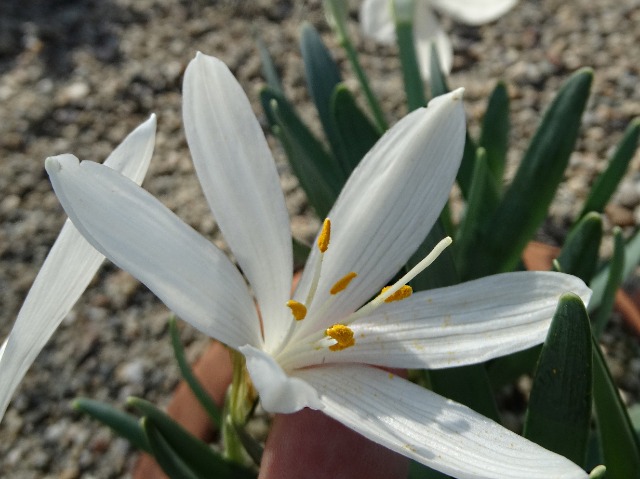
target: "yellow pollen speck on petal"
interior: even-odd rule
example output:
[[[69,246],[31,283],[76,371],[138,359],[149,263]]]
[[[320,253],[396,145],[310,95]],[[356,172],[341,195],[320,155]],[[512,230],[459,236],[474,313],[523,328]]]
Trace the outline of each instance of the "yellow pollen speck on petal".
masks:
[[[338,342],[328,348],[332,351],[339,351],[355,345],[354,332],[349,327],[341,324],[336,324],[325,330],[325,334]]]
[[[350,272],[335,283],[330,290],[330,294],[334,295],[346,289],[352,280],[357,277],[357,273],[353,272]]]
[[[307,309],[305,305],[301,303],[294,300],[289,300],[286,304],[291,310],[294,317],[296,321],[302,320],[306,317]]]
[[[324,220],[323,226],[317,241],[317,245],[320,252],[324,253],[328,248],[330,240],[331,227],[331,223],[329,217]]]
[[[397,291],[387,298],[386,297],[385,302],[390,303],[390,302],[399,301],[407,298],[412,295],[412,290],[411,286],[404,285]],[[384,287],[381,292],[382,294],[391,287]]]

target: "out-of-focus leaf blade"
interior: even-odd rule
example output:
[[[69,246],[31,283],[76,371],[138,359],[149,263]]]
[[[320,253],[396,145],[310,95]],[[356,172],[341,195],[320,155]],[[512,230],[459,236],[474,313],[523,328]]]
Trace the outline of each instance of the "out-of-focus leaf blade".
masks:
[[[524,436],[547,449],[564,456],[579,465],[584,465],[589,435],[592,404],[592,347],[590,323],[585,307],[580,298],[569,292],[561,297],[540,355],[532,387],[524,428]]]
[[[396,37],[399,50],[399,55],[403,76],[405,90],[409,112],[424,106],[426,106],[427,101],[421,76],[414,43],[413,27],[414,13],[414,4],[413,0],[392,0],[395,21]]]
[[[447,83],[446,76],[441,66],[442,65],[435,43],[432,41],[431,47],[430,66],[429,64],[430,72],[430,89],[432,98],[448,93],[450,90]]]
[[[503,176],[506,162],[510,124],[509,117],[509,99],[506,86],[503,82],[499,82],[494,89],[489,99],[486,111],[482,123],[482,130],[478,145],[486,150],[487,159],[490,171],[497,187],[501,186]]]
[[[128,403],[137,409],[145,416],[152,421],[155,427],[162,436],[168,445],[188,468],[202,477],[217,477],[216,475],[233,478],[244,479],[254,478],[256,476],[251,471],[237,464],[227,461],[205,443],[193,436],[166,414],[147,401],[137,398],[129,398]]]
[[[636,119],[631,122],[627,128],[622,139],[618,145],[616,150],[609,162],[607,169],[596,179],[591,189],[582,211],[581,217],[591,211],[603,212],[606,205],[623,177],[632,158],[637,148],[640,135],[640,119]]]
[[[336,133],[342,149],[345,155],[345,166],[347,175],[349,175],[368,151],[370,150],[380,137],[380,135],[375,127],[357,105],[354,97],[345,85],[341,84],[337,86],[332,98],[332,115],[336,128]]]
[[[415,461],[410,462],[408,479],[448,479],[450,476],[435,470],[429,468]]]
[[[162,470],[172,479],[204,479],[204,477],[197,474],[188,467],[168,443],[165,437],[157,428],[153,420],[147,417],[143,417],[140,421],[141,425],[145,432],[151,448],[151,453]]]
[[[172,345],[175,357],[182,376],[185,381],[203,408],[214,425],[219,428],[221,423],[221,411],[207,392],[200,382],[195,376],[188,362],[185,357],[184,350],[182,346],[175,316],[172,316],[169,320],[169,327]]]
[[[593,353],[594,383],[593,394],[600,438],[608,479],[640,479],[640,441],[634,430],[626,409],[619,395],[611,376],[600,348],[594,337],[593,342]]]
[[[602,218],[598,213],[592,212],[582,218],[571,231],[567,237],[557,260],[561,267],[561,271],[578,277],[588,284],[591,280],[595,272],[598,261],[598,254],[602,237]]]
[[[309,93],[317,109],[323,129],[334,155],[343,167],[345,163],[344,153],[341,148],[331,111],[332,97],[334,90],[342,82],[339,68],[315,28],[310,23],[304,23],[302,27],[300,45]]]
[[[603,293],[601,302],[592,320],[592,327],[594,336],[598,339],[604,330],[613,310],[616,293],[622,282],[625,257],[624,239],[620,228],[616,227],[613,232],[614,238],[614,246],[613,255],[609,264],[609,276]]]
[[[634,233],[634,235],[626,243],[624,254],[624,263],[622,275],[622,281],[629,277],[636,267],[640,262],[640,229]],[[591,299],[588,306],[588,311],[593,311],[601,305],[608,280],[610,272],[610,266],[608,265],[597,273],[589,285],[593,292]]]
[[[562,179],[577,137],[580,125],[580,120],[588,98],[593,75],[591,70],[583,69],[572,75],[562,87],[544,116],[513,180],[496,211],[480,238],[477,255],[475,255],[469,269],[472,278],[513,270],[518,264],[523,250],[547,214],[548,208]]]
[[[95,400],[84,398],[76,398],[72,404],[73,408],[83,412],[106,425],[114,431],[118,435],[126,439],[135,447],[146,452],[150,452],[150,448],[144,432],[139,423],[137,418],[132,415],[116,409],[109,405]]]
[[[309,202],[321,218],[325,217],[335,201],[346,178],[333,159],[300,119],[291,106],[283,97],[267,87],[261,91],[261,100],[266,113],[272,117],[274,132],[279,138],[286,152],[291,166],[308,198]]]
[[[263,76],[269,86],[272,90],[284,95],[281,81],[274,62],[266,46],[260,37],[256,36],[255,40],[258,48],[259,55],[261,62],[261,68]]]

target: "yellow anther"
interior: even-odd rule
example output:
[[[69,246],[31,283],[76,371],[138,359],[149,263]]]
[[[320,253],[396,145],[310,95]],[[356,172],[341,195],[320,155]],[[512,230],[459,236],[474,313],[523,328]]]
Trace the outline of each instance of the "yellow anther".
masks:
[[[346,289],[350,283],[358,274],[354,272],[350,272],[335,283],[330,290],[330,294],[334,295]]]
[[[325,330],[325,334],[338,342],[328,348],[332,351],[339,351],[355,345],[354,332],[349,327],[341,324],[336,324]]]
[[[398,290],[383,301],[388,303],[402,300],[407,298],[412,295],[412,290],[411,286],[405,285]],[[389,285],[381,290],[381,294],[385,293],[390,287]]]
[[[291,310],[294,317],[296,321],[302,320],[306,317],[307,309],[305,305],[297,301],[293,300],[289,300],[286,304]]]
[[[321,253],[324,253],[328,248],[330,240],[331,228],[331,223],[329,218],[325,218],[322,229],[318,238],[317,243],[319,249]]]

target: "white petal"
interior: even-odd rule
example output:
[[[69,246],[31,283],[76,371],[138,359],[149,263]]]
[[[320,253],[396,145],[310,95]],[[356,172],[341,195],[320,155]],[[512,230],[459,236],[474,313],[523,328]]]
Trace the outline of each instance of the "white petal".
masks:
[[[339,320],[361,305],[381,288],[401,268],[427,235],[448,198],[462,155],[465,131],[465,119],[462,104],[462,89],[432,100],[427,108],[420,109],[408,115],[385,134],[361,162],[350,177],[329,215],[332,223],[331,241],[324,258],[322,274],[315,299],[306,320],[298,328],[300,333],[320,329]],[[329,297],[329,290],[336,281],[351,271],[358,274],[346,291],[337,295],[334,302],[322,318],[311,318],[313,311]],[[297,300],[304,301],[311,279],[312,268],[306,268],[296,295]],[[318,252],[315,247],[306,265],[313,265]]]
[[[323,412],[375,442],[437,470],[457,478],[540,478],[587,478],[587,474],[567,459],[544,449],[464,406],[449,400],[389,373],[368,366],[327,366],[297,371],[296,375],[317,389],[325,406]]]
[[[356,345],[341,351],[315,350],[286,358],[285,367],[295,367],[334,362],[356,362],[390,367],[438,369],[477,363],[531,347],[544,341],[560,296],[566,292],[578,294],[586,304],[592,292],[580,279],[566,274],[550,272],[515,272],[491,276],[450,287],[416,293],[407,299],[383,305],[371,315],[357,320],[350,326],[355,333]]]
[[[117,265],[140,280],[180,317],[205,333],[232,347],[238,347],[245,344],[259,344],[259,321],[245,284],[239,272],[219,250],[182,221],[151,195],[117,172],[96,163],[86,161],[81,163],[70,154],[46,159],[46,167],[58,198],[76,227],[93,246]]]
[[[445,12],[457,20],[470,25],[478,25],[490,22],[500,17],[510,10],[517,2],[517,0],[429,0],[435,7]]]
[[[266,411],[273,413],[291,413],[296,412],[306,407],[313,409],[322,409],[323,405],[320,401],[316,390],[304,381],[298,378],[288,376],[270,355],[251,346],[244,346],[239,349],[245,356],[247,369],[254,385],[260,396],[261,403]]]
[[[361,5],[359,13],[359,18],[361,29],[364,35],[384,44],[392,44],[395,40],[395,28],[391,4],[391,0],[364,0]]]
[[[442,71],[446,74],[450,73],[453,61],[453,48],[448,36],[442,29],[437,19],[431,10],[427,2],[418,2],[416,5],[416,15],[414,25],[414,44],[422,78],[426,80],[430,79],[430,67],[432,43],[435,43],[439,58]]]
[[[0,354],[0,419],[2,418],[11,397],[26,372],[62,320],[67,315],[86,288],[104,259],[104,256],[94,249],[75,228],[69,220],[67,220],[41,268],[29,292]],[[155,114],[130,133],[105,161],[105,165],[120,171],[140,184],[147,171],[153,149],[155,139],[156,123]]]
[[[156,117],[153,113],[148,120],[143,123],[130,133],[124,141],[118,145],[105,161],[104,164],[128,177],[136,183],[141,184],[147,171],[152,155],[155,143],[156,127]]]
[[[242,89],[224,63],[217,59],[198,53],[185,72],[183,111],[186,135],[199,179],[208,202],[227,242],[253,289],[261,310],[267,347],[278,343],[290,324],[290,314],[285,305],[290,296],[292,271],[291,237],[288,216],[275,164],[260,126]]]

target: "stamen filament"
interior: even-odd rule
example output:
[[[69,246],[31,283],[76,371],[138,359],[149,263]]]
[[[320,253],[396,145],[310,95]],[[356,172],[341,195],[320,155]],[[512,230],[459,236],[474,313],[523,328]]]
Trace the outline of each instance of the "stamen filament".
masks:
[[[408,272],[395,283],[375,298],[348,317],[345,323],[349,324],[355,320],[370,313],[377,308],[409,282],[434,262],[437,258],[452,242],[451,237],[444,237],[433,249],[430,253]]]

